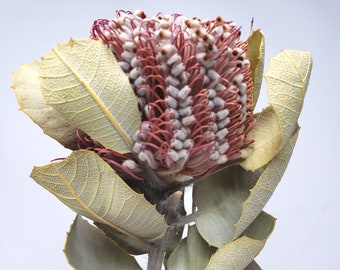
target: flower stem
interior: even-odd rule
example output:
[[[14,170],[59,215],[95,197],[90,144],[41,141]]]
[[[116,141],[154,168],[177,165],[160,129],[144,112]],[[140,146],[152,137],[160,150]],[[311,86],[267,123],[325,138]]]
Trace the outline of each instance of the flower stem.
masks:
[[[195,219],[201,214],[198,212],[194,212],[194,213],[184,216],[180,217],[177,222],[176,222],[169,227],[173,229],[175,228],[178,227],[181,227],[185,225],[195,221]]]
[[[169,227],[163,236],[163,237],[155,242],[153,246],[149,251],[148,255],[149,255],[148,261],[148,265],[147,270],[161,270],[163,262],[164,255],[165,253],[167,240],[171,229]]]

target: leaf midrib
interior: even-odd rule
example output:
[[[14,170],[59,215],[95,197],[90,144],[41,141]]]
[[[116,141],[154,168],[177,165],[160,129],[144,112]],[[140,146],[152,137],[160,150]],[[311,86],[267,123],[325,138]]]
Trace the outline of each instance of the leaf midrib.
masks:
[[[97,221],[101,223],[105,224],[113,228],[121,233],[139,241],[144,245],[151,247],[151,244],[147,241],[136,235],[126,231],[119,227],[111,223],[102,217],[93,212],[91,208],[87,206],[87,205],[77,194],[71,185],[67,180],[63,174],[61,172],[55,163],[52,164],[56,172],[66,187],[70,192],[74,198],[86,212],[87,212]]]
[[[78,73],[68,62],[59,51],[55,48],[51,49],[61,61],[71,72],[83,86],[86,90],[89,95],[94,101],[98,106],[112,125],[117,131],[123,139],[127,146],[131,151],[133,143],[133,141],[132,140],[121,126],[114,116],[111,113],[104,103],[97,95],[90,85],[86,82],[83,79]]]

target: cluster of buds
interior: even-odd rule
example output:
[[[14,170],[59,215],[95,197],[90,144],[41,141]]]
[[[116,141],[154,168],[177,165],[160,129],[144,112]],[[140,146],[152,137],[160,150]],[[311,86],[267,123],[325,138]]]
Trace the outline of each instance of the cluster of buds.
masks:
[[[140,127],[134,138],[133,152],[126,155],[117,154],[114,150],[106,149],[83,134],[79,133],[80,147],[95,150],[116,169],[126,173],[138,180],[145,180],[145,171],[152,171],[164,185],[176,182],[184,185],[198,179],[205,177],[218,169],[235,164],[246,157],[245,147],[251,143],[246,136],[254,126],[252,93],[253,87],[251,78],[250,63],[246,55],[247,44],[240,40],[241,31],[234,23],[224,21],[221,17],[203,21],[198,18],[189,19],[177,14],[171,15],[158,14],[154,17],[147,17],[143,11],[129,12],[118,11],[116,19],[109,20],[101,19],[94,22],[90,38],[102,40],[112,51],[122,69],[129,78],[132,87],[137,97],[142,121]]]

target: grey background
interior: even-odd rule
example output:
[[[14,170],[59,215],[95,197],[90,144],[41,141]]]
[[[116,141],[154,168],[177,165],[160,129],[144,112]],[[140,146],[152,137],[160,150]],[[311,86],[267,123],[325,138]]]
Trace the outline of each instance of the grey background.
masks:
[[[244,40],[249,35],[251,18],[255,18],[254,28],[261,28],[266,38],[266,67],[270,57],[277,55],[281,49],[310,50],[315,61],[303,112],[300,119],[301,131],[292,159],[282,181],[265,209],[278,218],[276,228],[257,260],[263,269],[336,269],[339,263],[339,249],[340,205],[337,198],[340,188],[338,172],[339,160],[339,77],[339,14],[340,8],[336,0],[314,1],[254,1],[250,0],[238,1],[194,1],[190,0],[154,1],[133,0],[129,1],[64,1],[23,0],[19,1],[0,1],[0,101],[1,180],[0,199],[1,218],[0,227],[0,269],[70,269],[62,253],[67,232],[75,214],[28,177],[33,165],[43,165],[55,158],[67,156],[69,152],[52,139],[46,136],[24,113],[17,110],[18,106],[13,92],[10,88],[12,77],[11,73],[19,68],[20,64],[40,58],[59,42],[74,38],[88,37],[92,22],[98,18],[114,18],[116,9],[130,10],[143,9],[151,16],[161,12],[168,14],[181,13],[188,17],[213,18],[220,14],[225,20],[232,20],[242,27]],[[265,85],[257,111],[267,104]]]

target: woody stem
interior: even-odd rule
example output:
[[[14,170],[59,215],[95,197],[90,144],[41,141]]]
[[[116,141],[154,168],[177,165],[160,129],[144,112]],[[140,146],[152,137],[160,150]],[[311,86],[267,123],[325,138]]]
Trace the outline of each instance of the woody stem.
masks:
[[[171,228],[169,227],[161,239],[157,240],[149,251],[148,255],[149,255],[148,261],[148,265],[147,270],[161,270],[163,262],[164,254],[166,250],[166,245]]]

